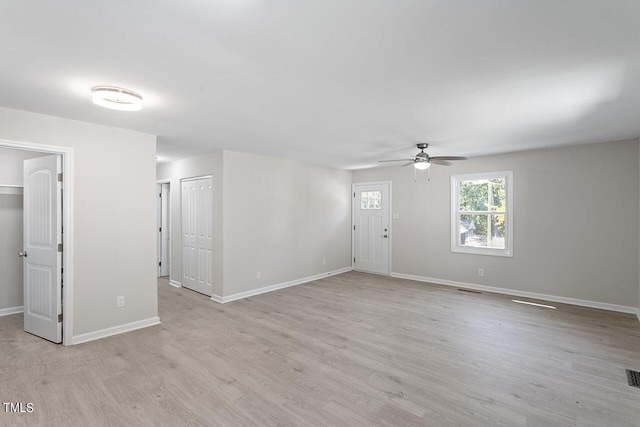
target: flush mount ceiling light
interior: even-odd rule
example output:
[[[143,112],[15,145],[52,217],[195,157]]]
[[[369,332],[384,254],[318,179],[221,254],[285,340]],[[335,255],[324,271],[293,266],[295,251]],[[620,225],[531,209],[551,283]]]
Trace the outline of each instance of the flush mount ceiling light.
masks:
[[[103,107],[123,111],[137,111],[142,109],[142,97],[135,92],[122,88],[110,86],[96,86],[92,88],[92,99],[95,104]]]

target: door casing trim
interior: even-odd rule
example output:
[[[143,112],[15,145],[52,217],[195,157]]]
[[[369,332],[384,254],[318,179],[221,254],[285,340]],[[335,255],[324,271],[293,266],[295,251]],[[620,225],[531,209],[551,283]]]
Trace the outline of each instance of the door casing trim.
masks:
[[[63,185],[63,202],[62,225],[64,230],[63,237],[63,245],[64,249],[62,265],[64,272],[63,297],[63,346],[73,345],[73,309],[74,257],[73,237],[74,233],[73,209],[74,203],[74,149],[70,147],[56,146],[29,142],[0,139],[0,147],[28,151],[33,151],[48,154],[62,155]]]

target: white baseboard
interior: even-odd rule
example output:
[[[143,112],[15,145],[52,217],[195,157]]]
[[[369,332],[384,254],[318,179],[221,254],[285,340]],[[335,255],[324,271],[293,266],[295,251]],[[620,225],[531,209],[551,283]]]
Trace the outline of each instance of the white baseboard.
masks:
[[[19,306],[21,307],[14,307],[10,308],[0,309],[0,317],[3,316],[21,313],[24,311],[23,306]]]
[[[297,279],[252,290],[238,293],[223,297],[216,295],[212,295],[211,299],[220,303],[225,303],[253,296],[297,285],[344,273],[352,270],[351,266],[329,272]]]
[[[229,301],[224,301],[223,297],[213,294],[212,293],[211,298],[212,300],[216,302],[221,303],[227,302]]]
[[[182,287],[181,282],[176,281],[174,280],[170,280],[169,283],[172,286],[177,288],[181,288]]]
[[[391,273],[390,276],[393,277],[442,285],[457,287],[495,293],[548,301],[599,309],[627,313],[637,313],[640,321],[640,310],[635,307],[626,306],[572,298],[557,296],[553,295],[516,290],[489,286],[471,283],[462,282],[398,273]]]
[[[146,319],[121,325],[100,330],[79,335],[72,337],[72,343],[73,345],[87,342],[111,336],[124,333],[151,326],[157,325],[161,323],[159,317],[158,316]]]

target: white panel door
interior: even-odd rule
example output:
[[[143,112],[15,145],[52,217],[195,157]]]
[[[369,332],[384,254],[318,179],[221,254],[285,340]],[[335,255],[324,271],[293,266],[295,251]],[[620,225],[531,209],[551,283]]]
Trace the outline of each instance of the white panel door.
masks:
[[[212,292],[212,207],[212,178],[205,178],[197,181],[197,201],[196,205],[197,209],[196,218],[197,249],[198,253],[198,271],[196,287],[197,291],[207,295],[211,296]]]
[[[182,181],[182,264],[182,286],[210,296],[212,292],[212,224],[213,182],[211,178]]]
[[[160,213],[161,217],[159,223],[159,242],[161,255],[160,258],[160,276],[168,276],[170,272],[170,211],[169,207],[170,201],[170,188],[168,183],[160,184]]]
[[[157,184],[156,193],[158,195],[157,202],[157,221],[156,221],[158,229],[157,242],[157,260],[158,262],[157,277],[162,277],[162,269],[161,265],[162,257],[162,204],[162,189],[161,184]]]
[[[389,241],[390,231],[389,227],[390,199],[389,183],[363,184],[354,185],[353,222],[354,266],[356,270],[382,274],[389,274]]]
[[[197,263],[197,246],[196,223],[196,198],[197,182],[193,180],[182,182],[182,282],[182,286],[196,291]]]
[[[58,180],[58,176],[61,172],[61,157],[56,155],[24,160],[24,212],[23,251],[19,255],[23,257],[24,271],[24,331],[57,343],[62,342],[62,324],[58,317],[62,312],[62,276],[61,271],[62,253],[58,251],[58,244],[62,242],[62,208],[61,197],[62,185]]]

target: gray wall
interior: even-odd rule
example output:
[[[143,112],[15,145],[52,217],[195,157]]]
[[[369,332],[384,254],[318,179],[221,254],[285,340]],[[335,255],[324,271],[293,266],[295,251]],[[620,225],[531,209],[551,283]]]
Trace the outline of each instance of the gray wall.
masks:
[[[633,307],[639,300],[639,238],[639,163],[638,140],[548,149],[474,158],[448,167],[432,166],[431,181],[427,183],[427,172],[418,172],[418,183],[413,182],[412,168],[388,167],[353,172],[354,182],[389,180],[393,181],[393,211],[399,213],[399,219],[393,221],[392,272],[462,282]],[[503,170],[514,170],[514,258],[508,258],[454,253],[450,253],[450,175]],[[478,268],[485,268],[485,277],[478,276]]]
[[[212,290],[215,295],[222,295],[223,245],[222,218],[222,171],[223,151],[218,151],[172,162],[157,164],[157,181],[169,181],[171,190],[170,194],[171,224],[171,249],[170,280],[181,284],[182,267],[181,226],[181,192],[180,179],[189,178],[213,175],[213,248],[212,252],[213,260],[213,268],[212,275],[213,281]]]
[[[292,161],[234,152],[224,151],[224,296],[303,278],[351,266],[350,199],[352,172]],[[256,280],[256,274],[261,271],[261,280]],[[326,258],[326,265],[321,264]]]
[[[0,305],[0,310],[10,308],[21,307],[23,304],[23,264],[22,259],[17,257],[17,252],[22,250],[23,220],[22,210],[23,208],[23,196],[20,194],[3,194],[0,190]]]
[[[75,173],[74,186],[74,291],[74,336],[128,323],[157,317],[156,249],[155,152],[155,136],[127,130],[4,108],[0,108],[0,139],[46,144],[73,148]],[[125,307],[116,308],[116,298],[120,295],[125,295]]]
[[[214,272],[213,294],[221,297],[320,274],[350,266],[350,198],[351,172],[303,163],[229,151],[223,151],[157,165],[157,180],[171,180],[172,243],[171,280],[181,282],[181,232],[180,179],[213,174],[214,190],[213,224],[214,236],[213,264]],[[261,271],[261,279],[256,279],[257,271]]]

